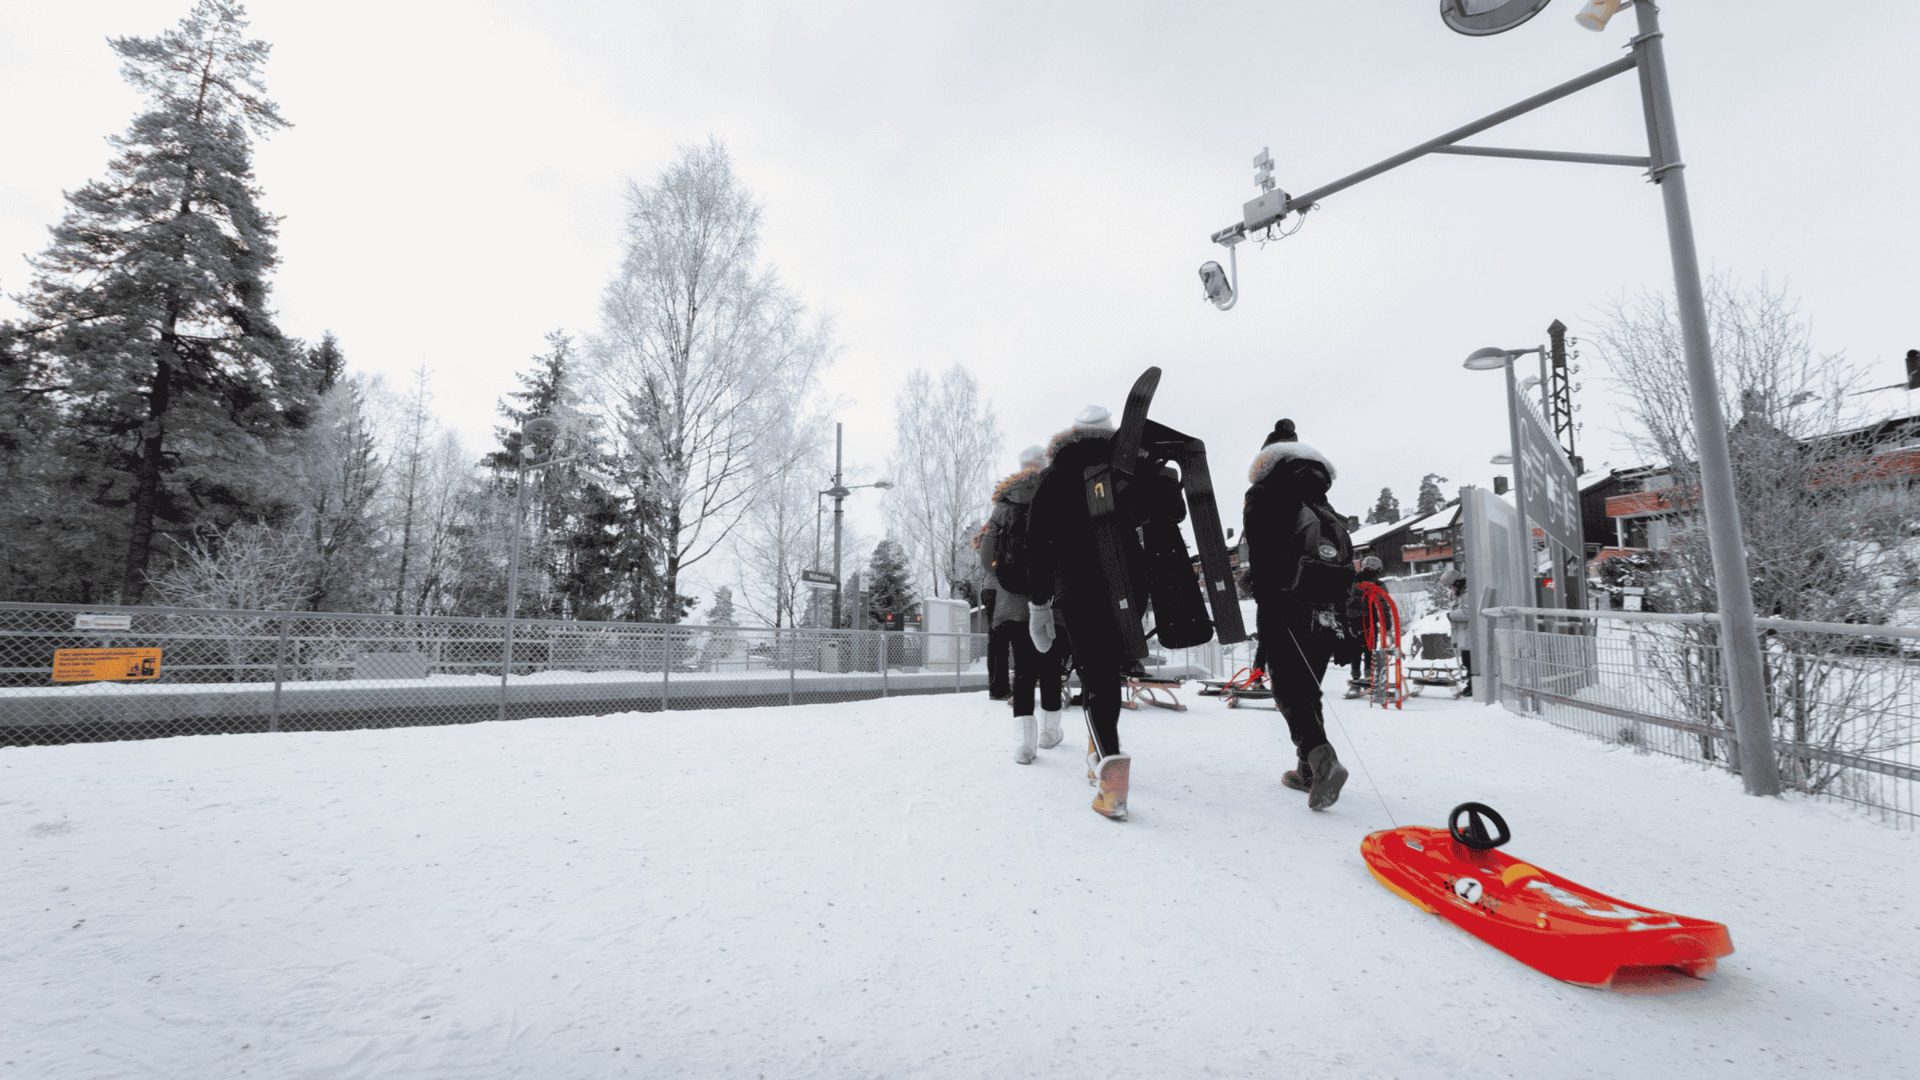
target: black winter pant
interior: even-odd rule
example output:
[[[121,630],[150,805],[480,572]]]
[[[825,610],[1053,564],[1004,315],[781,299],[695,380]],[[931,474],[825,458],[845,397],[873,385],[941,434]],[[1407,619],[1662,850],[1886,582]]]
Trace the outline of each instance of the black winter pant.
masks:
[[[1069,605],[1063,613],[1064,636],[1072,655],[1072,662],[1081,682],[1084,708],[1100,757],[1107,757],[1121,752],[1118,725],[1122,699],[1124,650],[1117,628],[1112,625],[1113,614],[1103,606]]]
[[[1308,633],[1309,615],[1291,610],[1273,611],[1262,605],[1257,618],[1261,640],[1266,646],[1270,663],[1269,676],[1277,705],[1287,721],[1298,759],[1304,762],[1311,751],[1328,742],[1324,726],[1321,683],[1331,659],[1332,642],[1322,637]]]
[[[1015,717],[1034,716],[1035,692],[1037,685],[1041,708],[1049,712],[1058,712],[1061,708],[1061,672],[1058,658],[1060,650],[1058,646],[1043,655],[1033,645],[1027,622],[1012,622],[1004,625],[1018,632],[1013,637],[1012,711]]]
[[[1011,693],[1010,658],[1016,648],[1016,639],[1027,637],[1027,624],[1023,622],[1007,622],[991,626],[988,635],[988,654],[987,659],[990,698],[998,700],[1007,698]]]

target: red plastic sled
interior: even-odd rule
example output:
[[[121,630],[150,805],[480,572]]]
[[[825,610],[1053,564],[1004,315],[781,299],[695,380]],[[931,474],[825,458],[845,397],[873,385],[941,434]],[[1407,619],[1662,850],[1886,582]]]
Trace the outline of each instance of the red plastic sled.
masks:
[[[1671,914],[1623,902],[1492,850],[1510,838],[1504,819],[1483,804],[1467,803],[1453,809],[1447,829],[1404,827],[1370,834],[1360,848],[1371,872],[1383,885],[1418,907],[1444,918],[1505,953],[1559,980],[1605,988],[1623,971],[1671,969],[1702,980],[1713,973],[1717,959],[1733,952],[1729,931],[1721,923]],[[1488,835],[1483,818],[1492,820],[1499,836]]]

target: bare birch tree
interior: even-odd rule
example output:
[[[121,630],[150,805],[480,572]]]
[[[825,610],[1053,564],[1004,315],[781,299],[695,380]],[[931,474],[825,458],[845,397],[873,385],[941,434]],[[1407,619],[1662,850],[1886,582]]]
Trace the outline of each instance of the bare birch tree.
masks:
[[[1003,441],[990,405],[983,400],[976,380],[957,364],[936,379],[923,370],[913,371],[896,399],[896,446],[890,465],[895,488],[886,499],[890,524],[932,597],[966,595],[978,561],[970,544],[972,532],[986,515],[991,494],[991,467]]]
[[[808,599],[808,588],[801,582],[800,571],[816,567],[817,501],[826,478],[824,421],[817,417],[799,417],[775,428],[764,440],[754,474],[755,497],[736,534],[735,551],[742,590],[737,603],[748,613],[771,627],[799,625],[798,615]]]
[[[828,328],[807,321],[804,307],[758,259],[760,209],[738,180],[723,145],[714,142],[688,149],[648,186],[629,185],[624,261],[603,296],[601,330],[592,342],[598,398],[616,433],[622,474],[640,486],[629,493],[634,506],[658,506],[659,619],[677,621],[684,609],[678,586],[681,573],[713,553],[732,533],[755,494],[752,479],[762,439],[782,413],[803,397],[828,351]]]
[[[1875,459],[1886,433],[1855,414],[1848,402],[1866,374],[1840,354],[1816,352],[1792,298],[1764,281],[1750,287],[1718,275],[1707,283],[1708,313],[1756,609],[1760,614],[1810,621],[1884,624],[1913,592],[1918,567],[1906,535],[1919,508],[1904,475],[1883,479]],[[1656,560],[1655,583],[1661,602],[1674,611],[1714,611],[1716,601],[1680,329],[1671,296],[1647,293],[1613,308],[1597,343],[1625,397],[1639,451],[1667,470],[1671,544]],[[1862,751],[1885,743],[1887,680],[1865,676],[1857,660],[1835,656],[1832,641],[1768,630],[1763,652],[1777,737],[1791,744]],[[1713,627],[1680,627],[1671,631],[1685,640],[1656,663],[1684,712],[1724,720]],[[1781,773],[1804,790],[1820,790],[1842,773],[1810,756],[1788,754]],[[1716,753],[1711,740],[1702,739],[1703,754]]]

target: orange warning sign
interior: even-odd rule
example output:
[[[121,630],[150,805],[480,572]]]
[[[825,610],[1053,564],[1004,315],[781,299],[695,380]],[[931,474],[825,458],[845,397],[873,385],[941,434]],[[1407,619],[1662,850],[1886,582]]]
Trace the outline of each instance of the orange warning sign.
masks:
[[[111,648],[107,649],[60,649],[55,651],[52,678],[55,683],[105,681],[137,681],[154,680],[160,677],[162,653],[161,648]]]

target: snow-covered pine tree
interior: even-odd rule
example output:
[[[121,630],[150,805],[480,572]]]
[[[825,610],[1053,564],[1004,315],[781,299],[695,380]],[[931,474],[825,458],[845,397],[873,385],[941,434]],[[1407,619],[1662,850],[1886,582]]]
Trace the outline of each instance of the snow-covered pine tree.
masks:
[[[300,434],[294,453],[283,459],[292,475],[283,493],[296,505],[294,526],[304,535],[307,604],[315,611],[366,611],[378,606],[376,576],[378,572],[379,525],[375,510],[386,482],[388,465],[377,447],[374,396],[381,391],[359,377],[337,378],[320,397],[308,429]]]
[[[1423,516],[1438,512],[1446,503],[1446,499],[1439,485],[1446,482],[1448,478],[1429,472],[1422,477],[1418,491],[1415,513]]]
[[[200,0],[178,27],[154,37],[112,38],[126,80],[146,97],[146,108],[117,139],[106,177],[67,193],[68,209],[45,252],[32,262],[36,278],[24,297],[26,347],[50,367],[63,389],[69,480],[117,523],[119,596],[131,604],[145,594],[159,530],[186,528],[210,517],[241,518],[267,505],[274,471],[263,451],[284,430],[310,388],[296,350],[278,330],[270,307],[268,276],[276,264],[276,220],[260,208],[251,165],[252,139],[286,126],[260,80],[269,45],[247,37],[244,10],[231,0]],[[112,556],[96,545],[86,552],[96,579],[113,575]]]
[[[520,374],[521,389],[507,395],[518,404],[501,403],[498,410],[511,424],[495,429],[502,445],[485,461],[510,495],[521,452],[529,453],[528,464],[557,459],[572,460],[527,474],[527,529],[523,561],[522,602],[529,612],[563,618],[603,618],[610,614],[610,597],[620,577],[619,559],[623,518],[619,499],[596,478],[598,470],[613,471],[590,418],[579,410],[577,355],[569,335],[557,329],[546,336],[548,351],[533,358],[533,369]],[[561,433],[523,448],[521,426],[532,417],[565,418]]]
[[[1391,523],[1399,520],[1402,515],[1397,498],[1389,487],[1383,487],[1378,498],[1366,520],[1367,524]]]
[[[896,618],[893,628],[897,628],[918,609],[919,601],[914,590],[906,554],[899,543],[889,538],[876,545],[869,562],[867,584],[869,609],[877,623],[888,612],[894,613]]]

